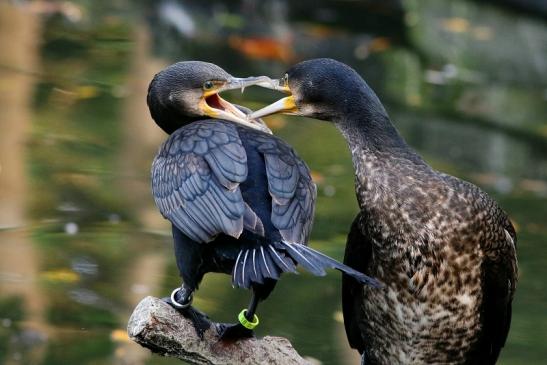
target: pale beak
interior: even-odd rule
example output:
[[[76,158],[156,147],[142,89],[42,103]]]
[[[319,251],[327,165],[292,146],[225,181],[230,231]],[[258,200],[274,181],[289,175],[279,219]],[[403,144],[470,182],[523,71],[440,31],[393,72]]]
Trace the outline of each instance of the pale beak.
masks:
[[[224,90],[241,89],[242,94],[245,88],[249,86],[257,85],[270,88],[274,87],[280,80],[275,80],[270,78],[266,76],[259,76],[255,77],[240,78],[233,77],[219,89],[219,92]]]
[[[267,106],[252,113],[247,116],[248,119],[255,119],[274,114],[280,113],[294,115],[298,115],[298,109],[296,105],[295,100],[293,95],[289,95]],[[285,84],[283,80],[272,80],[269,83],[263,82],[256,83],[256,85],[290,94],[291,94],[289,87]]]
[[[298,115],[298,109],[295,103],[293,95],[286,97],[281,99],[271,104],[246,116],[250,119],[255,119],[274,114],[280,113],[292,115]]]
[[[219,93],[226,90],[241,89],[242,93],[246,87],[254,85],[259,85],[263,86],[271,84],[274,81],[265,76],[260,76],[258,77],[239,78],[233,77],[230,79],[220,87],[206,91],[200,102],[200,109],[207,115],[213,118],[227,120],[252,128],[271,133],[265,126],[253,120],[254,118],[249,119],[246,114],[234,105],[220,97]]]

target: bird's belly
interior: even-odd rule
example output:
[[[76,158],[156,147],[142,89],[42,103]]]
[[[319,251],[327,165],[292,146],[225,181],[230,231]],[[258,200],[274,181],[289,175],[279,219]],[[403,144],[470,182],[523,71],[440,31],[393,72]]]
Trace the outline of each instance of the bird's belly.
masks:
[[[367,355],[373,364],[457,364],[464,363],[467,354],[475,343],[480,332],[480,322],[479,311],[481,298],[480,283],[480,272],[476,269],[477,280],[470,280],[473,284],[455,289],[454,283],[442,272],[435,276],[430,275],[424,285],[418,288],[408,284],[409,279],[388,283],[385,288],[378,290],[364,286],[363,318],[360,324],[363,330]]]

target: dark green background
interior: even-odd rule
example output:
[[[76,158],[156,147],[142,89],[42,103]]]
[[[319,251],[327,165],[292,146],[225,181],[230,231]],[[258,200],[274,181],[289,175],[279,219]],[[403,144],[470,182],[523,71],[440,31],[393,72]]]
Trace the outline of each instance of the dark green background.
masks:
[[[133,307],[145,295],[164,296],[179,284],[167,225],[156,210],[149,192],[149,166],[159,144],[165,137],[148,116],[145,101],[147,84],[155,72],[177,60],[199,59],[214,62],[238,77],[265,74],[279,78],[290,64],[311,57],[332,57],[352,65],[378,93],[402,134],[434,167],[476,183],[490,193],[510,215],[518,230],[520,278],[514,304],[513,324],[500,364],[537,364],[547,359],[547,124],[547,30],[544,13],[470,1],[251,1],[107,2],[82,0],[38,6],[34,2],[0,6],[0,167],[0,276],[0,364],[177,364],[175,360],[152,356],[124,338],[125,324]],[[356,363],[355,353],[347,346],[340,315],[340,274],[332,271],[326,278],[286,275],[267,302],[260,306],[260,335],[271,334],[287,337],[300,353],[328,364]],[[353,187],[353,170],[346,145],[333,126],[326,123],[298,118],[275,117],[267,119],[275,133],[292,144],[312,169],[320,191],[311,245],[341,260],[346,235],[357,210]],[[232,289],[228,276],[208,275],[193,303],[219,321],[232,321],[250,297],[246,291]],[[249,88],[243,94],[233,91],[223,96],[255,109],[280,97],[277,93]]]

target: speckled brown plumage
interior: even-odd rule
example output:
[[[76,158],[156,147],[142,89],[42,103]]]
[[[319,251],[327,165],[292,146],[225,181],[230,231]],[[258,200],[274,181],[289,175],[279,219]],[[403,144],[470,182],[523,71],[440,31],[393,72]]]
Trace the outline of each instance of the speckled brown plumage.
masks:
[[[356,189],[361,211],[354,222],[348,239],[345,263],[381,280],[387,286],[379,290],[372,290],[344,280],[344,315],[351,345],[366,353],[367,364],[398,364],[470,363],[483,364],[494,363],[505,340],[510,320],[510,305],[516,282],[515,233],[505,214],[487,195],[474,185],[435,171],[419,159],[403,157],[353,146],[353,158],[356,170]]]
[[[345,327],[350,345],[361,353],[366,364],[495,364],[507,336],[511,319],[511,305],[517,277],[516,240],[515,231],[507,216],[488,195],[472,184],[434,170],[406,144],[393,125],[379,99],[360,76],[348,66],[331,59],[315,59],[302,62],[292,67],[278,83],[284,91],[289,91],[293,95],[251,114],[260,117],[281,111],[333,122],[347,141],[351,151],[355,172],[355,183],[360,212],[353,223],[346,246],[345,263],[357,270],[381,280],[386,285],[381,289],[364,287],[343,276],[342,298]]]

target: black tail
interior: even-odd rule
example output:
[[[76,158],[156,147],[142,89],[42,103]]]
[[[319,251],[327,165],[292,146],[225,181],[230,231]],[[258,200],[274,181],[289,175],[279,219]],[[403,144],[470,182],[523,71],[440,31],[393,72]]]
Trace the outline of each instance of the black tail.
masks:
[[[232,274],[232,282],[234,286],[250,289],[251,283],[257,283],[261,284],[268,278],[278,280],[281,273],[286,272],[297,273],[294,261],[287,256],[285,252],[274,247],[274,244],[268,244],[253,248],[245,249],[240,251],[236,260]]]
[[[232,275],[232,281],[234,286],[245,288],[249,289],[252,283],[258,283],[262,284],[266,278],[278,280],[281,273],[286,272],[297,273],[295,263],[300,265],[315,276],[326,276],[325,269],[336,269],[352,277],[361,283],[375,287],[382,287],[381,283],[377,280],[353,269],[333,259],[322,253],[304,245],[284,242],[275,242],[275,243],[250,249],[245,249],[240,252],[237,258]]]
[[[289,255],[308,271],[317,276],[323,276],[326,274],[324,269],[336,269],[352,277],[361,283],[375,287],[381,287],[382,285],[379,281],[351,268],[320,252],[304,245],[281,242],[282,245],[287,248]]]

